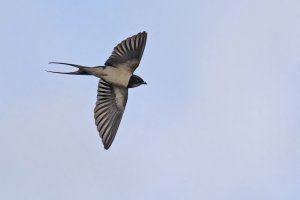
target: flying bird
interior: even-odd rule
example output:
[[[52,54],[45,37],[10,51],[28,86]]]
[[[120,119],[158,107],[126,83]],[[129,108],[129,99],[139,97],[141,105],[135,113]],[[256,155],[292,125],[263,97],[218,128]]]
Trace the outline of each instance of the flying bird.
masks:
[[[57,64],[68,65],[79,69],[73,72],[64,72],[48,71],[46,72],[74,75],[92,75],[101,79],[99,80],[98,89],[97,100],[94,112],[95,123],[105,149],[109,149],[115,137],[124,112],[128,96],[128,88],[134,88],[147,83],[140,77],[133,74],[137,67],[138,67],[142,57],[146,43],[147,37],[147,32],[141,32],[124,40],[115,47],[114,48],[112,53],[103,66],[89,67],[80,65],[61,62],[49,62],[49,64]]]

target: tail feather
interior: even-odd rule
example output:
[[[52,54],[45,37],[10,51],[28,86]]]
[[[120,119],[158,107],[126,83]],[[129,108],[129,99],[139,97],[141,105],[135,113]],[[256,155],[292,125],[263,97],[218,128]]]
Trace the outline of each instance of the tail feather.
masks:
[[[75,64],[66,63],[60,62],[49,62],[49,64],[60,64],[67,65],[78,68],[78,70],[73,72],[62,72],[50,71],[46,70],[47,72],[54,73],[62,74],[77,75],[91,75],[84,70],[83,69],[87,67]]]
[[[80,69],[78,71],[70,72],[62,72],[50,71],[46,70],[46,72],[54,73],[61,74],[77,75],[91,75],[86,72]]]
[[[67,63],[61,62],[49,62],[49,64],[59,64],[72,66],[81,69],[79,68],[84,68],[85,66],[74,64]]]

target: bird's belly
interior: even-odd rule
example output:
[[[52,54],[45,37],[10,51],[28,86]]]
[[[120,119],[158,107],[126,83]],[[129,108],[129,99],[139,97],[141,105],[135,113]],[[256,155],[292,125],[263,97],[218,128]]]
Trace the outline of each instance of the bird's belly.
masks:
[[[113,67],[109,67],[111,66],[107,67],[103,70],[104,76],[102,76],[103,79],[109,83],[117,86],[126,87],[128,86],[129,80],[132,74],[129,72],[128,71]]]

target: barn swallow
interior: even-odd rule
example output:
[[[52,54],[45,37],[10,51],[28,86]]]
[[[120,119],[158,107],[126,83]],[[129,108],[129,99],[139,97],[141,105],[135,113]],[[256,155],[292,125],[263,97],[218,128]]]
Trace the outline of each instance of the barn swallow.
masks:
[[[140,77],[133,74],[137,67],[138,67],[142,57],[146,43],[147,37],[147,32],[141,32],[124,40],[115,47],[111,55],[105,63],[104,66],[89,67],[80,65],[61,62],[51,62],[48,64],[57,64],[68,65],[79,69],[73,72],[62,72],[48,71],[46,72],[74,75],[92,75],[101,79],[99,80],[98,89],[97,100],[94,112],[95,123],[105,149],[109,149],[115,137],[124,112],[128,97],[128,88],[134,88],[147,83]]]

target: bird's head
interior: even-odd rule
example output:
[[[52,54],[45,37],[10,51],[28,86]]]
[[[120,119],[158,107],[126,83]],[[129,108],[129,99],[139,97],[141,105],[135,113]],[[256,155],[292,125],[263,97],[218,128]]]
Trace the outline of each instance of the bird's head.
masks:
[[[132,75],[130,79],[128,84],[128,88],[132,88],[137,87],[143,84],[147,84],[142,78],[136,75]]]

